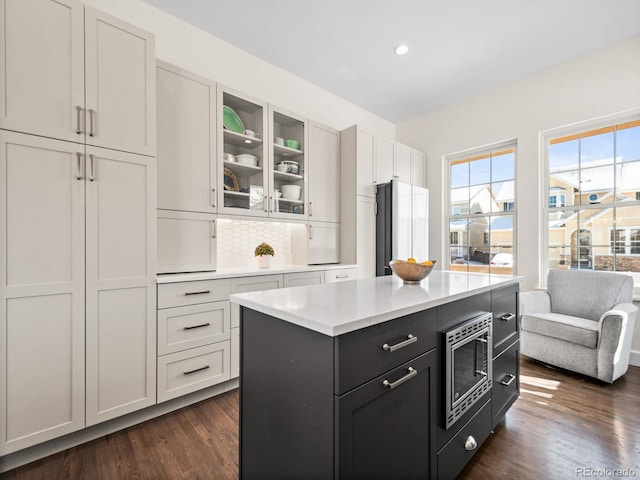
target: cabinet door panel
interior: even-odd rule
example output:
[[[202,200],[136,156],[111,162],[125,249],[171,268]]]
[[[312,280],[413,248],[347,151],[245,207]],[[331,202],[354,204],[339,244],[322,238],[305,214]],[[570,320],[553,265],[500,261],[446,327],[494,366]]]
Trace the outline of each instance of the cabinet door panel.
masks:
[[[284,282],[283,275],[279,274],[271,275],[244,277],[231,279],[231,293],[241,293],[248,292],[281,288],[284,286]],[[231,302],[231,328],[239,327],[240,323],[239,320],[240,308],[238,304]]]
[[[411,183],[416,186],[426,187],[426,158],[424,154],[416,150],[411,150]]]
[[[398,143],[397,142],[396,147],[395,177],[397,176],[400,182],[410,184],[412,179],[411,176],[411,150],[408,146]]]
[[[336,223],[323,223],[315,222],[309,224],[308,259],[308,264],[319,264],[340,263],[340,224]]]
[[[310,203],[309,216],[312,221],[340,222],[340,132],[311,122],[310,129],[310,172],[309,177]]]
[[[337,397],[337,455],[336,476],[342,478],[435,478],[434,432],[433,423],[435,419],[435,378],[436,356],[433,350],[371,381],[341,397]],[[383,387],[383,380],[394,384],[409,374],[409,366],[418,373],[392,389]]]
[[[386,183],[392,180],[394,175],[395,153],[395,141],[378,137],[376,141],[376,183]]]
[[[158,242],[158,273],[169,273],[203,271],[216,271],[216,223],[215,216],[211,214],[158,210],[157,228]]]
[[[306,285],[313,285],[320,284],[324,283],[324,271],[317,271],[313,272],[288,273],[284,274],[284,287],[290,287]]]
[[[149,155],[156,155],[156,129],[155,56],[154,40],[151,34],[89,7],[85,7],[86,95],[87,119],[86,123],[88,144]]]
[[[94,424],[155,403],[156,306],[155,231],[155,165],[152,158],[120,152],[88,147],[87,175],[94,181],[87,180],[86,209],[86,254],[87,404],[87,424]],[[125,370],[121,358],[128,358]],[[132,352],[121,355],[126,350]]]
[[[375,197],[374,178],[374,165],[375,137],[358,129],[357,132],[356,149],[357,153],[356,178],[356,194],[363,195],[370,197]]]
[[[84,95],[83,6],[73,1],[5,1],[0,3],[0,22],[3,26],[3,33],[0,37],[0,122],[2,128],[78,142],[84,142],[84,133],[77,133],[78,127],[77,107],[84,107]]]
[[[0,379],[0,425],[7,425],[6,436],[0,439],[0,456],[82,428],[84,424],[84,182],[77,179],[77,145],[39,137],[0,131],[0,272],[0,354]],[[42,409],[40,403],[43,398],[56,399]]]
[[[216,91],[214,83],[162,62],[158,62],[157,73],[157,94],[158,148],[157,152],[158,174],[158,208],[199,212],[215,212],[216,165],[215,156]]]

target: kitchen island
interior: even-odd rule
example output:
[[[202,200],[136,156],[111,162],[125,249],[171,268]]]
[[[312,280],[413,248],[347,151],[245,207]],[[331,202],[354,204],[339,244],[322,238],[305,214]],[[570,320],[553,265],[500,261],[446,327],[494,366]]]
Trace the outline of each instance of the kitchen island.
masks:
[[[405,285],[394,276],[232,295],[231,300],[241,305],[240,442],[240,478],[454,478],[514,402],[519,393],[517,299],[519,278],[510,276],[435,271],[418,285]],[[450,348],[446,336],[468,325],[474,336],[465,344],[471,347],[472,385],[481,387],[473,393],[447,395],[447,376],[461,371],[463,357]],[[476,334],[478,319],[485,323],[485,335]],[[446,407],[449,401],[455,406],[449,414]],[[459,387],[455,379],[449,391]],[[460,360],[453,369],[453,357]]]

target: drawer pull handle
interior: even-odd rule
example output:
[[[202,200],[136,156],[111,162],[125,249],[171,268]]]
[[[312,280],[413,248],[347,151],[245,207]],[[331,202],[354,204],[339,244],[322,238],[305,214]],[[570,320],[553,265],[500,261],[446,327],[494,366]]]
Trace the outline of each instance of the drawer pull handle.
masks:
[[[516,315],[512,313],[508,313],[503,315],[499,318],[503,321],[510,321],[514,319],[515,319]]]
[[[507,374],[500,383],[505,386],[510,386],[513,381],[515,380],[516,376],[512,374]],[[505,382],[504,378],[508,377],[510,378],[506,381]]]
[[[394,382],[390,382],[386,379],[381,383],[384,387],[389,389],[393,389],[405,382],[416,376],[419,372],[412,367],[407,368],[408,374],[404,376],[398,380]]]
[[[407,346],[417,341],[418,337],[411,335],[413,334],[408,334],[407,339],[397,344],[391,346],[385,343],[382,347],[383,350],[388,352],[392,352],[399,349]]]
[[[349,278],[349,275],[347,274],[339,274],[334,278],[341,278],[339,279],[344,278]]]
[[[212,292],[209,290],[201,290],[203,291],[185,292],[186,297],[187,296],[191,295],[208,294]]]
[[[206,327],[210,325],[210,323],[205,323],[203,324],[191,326],[186,326],[185,325],[184,330],[189,330],[199,328]]]
[[[464,446],[465,450],[467,451],[471,451],[477,448],[478,445],[476,439],[471,435],[469,435],[465,441]]]
[[[211,366],[207,365],[203,367],[202,367],[192,370],[183,372],[184,375],[188,375],[191,374],[205,370],[209,369],[210,367]]]

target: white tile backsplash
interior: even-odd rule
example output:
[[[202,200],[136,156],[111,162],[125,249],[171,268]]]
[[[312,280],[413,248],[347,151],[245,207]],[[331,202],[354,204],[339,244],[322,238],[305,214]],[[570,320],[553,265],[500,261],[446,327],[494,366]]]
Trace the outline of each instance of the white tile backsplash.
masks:
[[[292,225],[287,223],[240,220],[219,219],[217,234],[217,268],[248,267],[257,266],[257,261],[254,255],[255,248],[262,242],[267,242],[274,248],[275,254],[271,261],[271,265],[289,265],[293,263],[292,246]]]

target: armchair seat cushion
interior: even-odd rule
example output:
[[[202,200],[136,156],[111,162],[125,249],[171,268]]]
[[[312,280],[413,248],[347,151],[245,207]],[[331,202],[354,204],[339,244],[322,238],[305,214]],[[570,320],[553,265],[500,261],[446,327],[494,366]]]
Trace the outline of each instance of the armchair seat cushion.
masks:
[[[535,313],[521,316],[521,329],[527,331],[559,339],[593,349],[597,348],[599,331],[599,326],[598,322],[578,317],[556,313]]]

